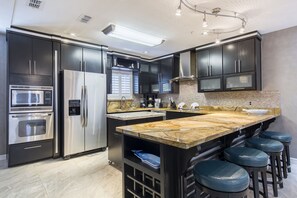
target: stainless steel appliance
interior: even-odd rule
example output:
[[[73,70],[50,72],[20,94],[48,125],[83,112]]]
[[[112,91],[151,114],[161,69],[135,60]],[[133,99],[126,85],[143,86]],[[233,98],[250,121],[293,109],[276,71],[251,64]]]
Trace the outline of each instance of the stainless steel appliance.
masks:
[[[9,88],[9,113],[14,113],[35,112],[46,112],[53,111],[53,87],[49,86],[32,86],[14,85],[10,85]]]
[[[42,140],[53,139],[54,114],[51,112],[47,112],[49,113],[37,113],[15,114],[9,114],[9,144],[15,144],[20,143],[37,141]]]
[[[104,148],[107,146],[106,113],[106,75],[102,74],[65,70],[63,72],[63,99],[64,105],[63,109],[64,115],[64,124],[63,135],[64,139],[63,152],[64,157],[83,152],[100,148]]]

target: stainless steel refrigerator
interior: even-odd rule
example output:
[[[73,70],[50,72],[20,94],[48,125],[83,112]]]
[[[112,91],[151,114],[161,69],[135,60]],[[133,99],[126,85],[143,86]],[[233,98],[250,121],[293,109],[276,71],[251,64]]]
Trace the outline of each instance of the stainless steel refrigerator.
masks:
[[[63,70],[63,101],[64,99],[63,108],[64,119],[63,130],[63,157],[67,157],[74,154],[101,148],[106,148],[107,144],[106,109],[106,75],[104,74],[75,71]]]

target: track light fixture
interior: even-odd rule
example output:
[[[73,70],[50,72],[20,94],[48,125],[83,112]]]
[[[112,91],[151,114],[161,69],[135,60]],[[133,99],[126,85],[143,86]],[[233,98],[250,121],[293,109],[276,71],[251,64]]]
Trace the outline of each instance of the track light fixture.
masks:
[[[202,28],[206,28],[210,26],[209,25],[206,19],[206,15],[211,16],[213,16],[215,19],[220,18],[224,18],[235,19],[241,22],[240,25],[236,25],[234,28],[218,29],[214,28],[204,29],[202,33],[202,35],[206,35],[211,33],[217,35],[217,39],[215,41],[217,44],[220,43],[220,39],[218,38],[220,34],[229,33],[237,31],[240,33],[244,33],[246,28],[247,20],[244,16],[236,12],[227,10],[224,10],[218,7],[214,8],[210,10],[204,9],[205,10],[199,9],[199,5],[195,5],[193,4],[188,0],[179,0],[179,5],[176,11],[176,16],[181,16],[181,7],[182,5],[192,11],[196,13],[203,14]]]
[[[204,12],[203,23],[202,22],[202,27],[205,28],[209,25],[208,24],[206,20],[206,12]]]
[[[181,11],[182,13],[181,6],[181,2],[182,4],[181,0],[180,1],[180,3],[176,11],[176,16],[181,16]]]

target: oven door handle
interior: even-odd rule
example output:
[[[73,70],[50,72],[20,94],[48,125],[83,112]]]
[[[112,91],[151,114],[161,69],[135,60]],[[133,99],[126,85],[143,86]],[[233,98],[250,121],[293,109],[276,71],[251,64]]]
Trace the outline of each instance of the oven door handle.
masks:
[[[30,117],[34,116],[35,117],[48,117],[52,115],[53,114],[47,113],[49,114],[32,114],[18,115],[12,115],[12,118],[19,118]]]

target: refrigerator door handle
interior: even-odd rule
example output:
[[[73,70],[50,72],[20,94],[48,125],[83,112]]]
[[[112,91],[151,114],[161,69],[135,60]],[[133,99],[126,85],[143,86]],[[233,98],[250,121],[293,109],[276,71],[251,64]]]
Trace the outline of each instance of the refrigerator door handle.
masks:
[[[87,86],[85,86],[85,102],[84,100],[85,104],[85,126],[84,124],[85,128],[88,124],[88,93]]]
[[[81,97],[80,112],[81,112],[80,115],[81,121],[81,125],[84,126],[84,124],[85,120],[84,122],[85,115],[84,110],[85,112],[84,107],[84,86],[82,86],[81,89]]]

